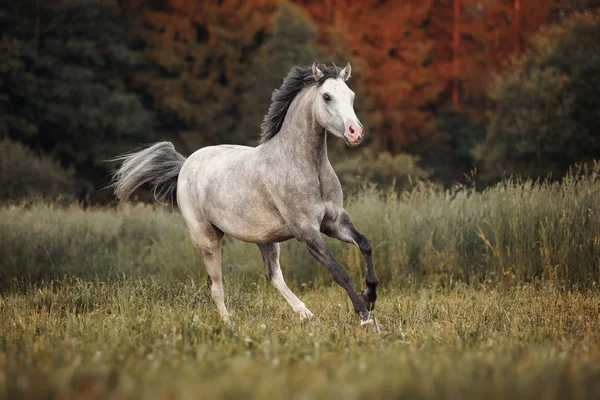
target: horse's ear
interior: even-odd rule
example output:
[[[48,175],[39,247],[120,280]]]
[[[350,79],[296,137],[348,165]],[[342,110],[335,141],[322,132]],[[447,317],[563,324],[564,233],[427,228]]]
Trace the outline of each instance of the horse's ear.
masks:
[[[313,63],[312,68],[313,75],[316,81],[319,81],[324,75],[322,71],[317,67],[316,63]]]
[[[351,76],[351,66],[349,62],[348,62],[345,68],[340,71],[339,76],[339,77],[345,81],[347,81]]]

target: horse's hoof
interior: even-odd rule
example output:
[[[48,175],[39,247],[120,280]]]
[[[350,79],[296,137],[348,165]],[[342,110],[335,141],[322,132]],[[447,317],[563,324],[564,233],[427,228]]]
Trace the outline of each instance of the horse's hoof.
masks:
[[[366,331],[373,333],[380,333],[381,331],[380,327],[376,320],[373,317],[369,316],[370,317],[366,320],[361,322],[361,327]]]
[[[362,297],[364,302],[366,306],[369,311],[373,311],[375,308],[376,296],[374,300],[372,295],[371,297],[368,287],[367,289],[362,290]]]
[[[313,327],[319,324],[320,321],[319,320],[316,316],[313,315],[313,316],[306,318],[301,318],[300,320],[300,324],[305,327]]]
[[[307,324],[311,323],[314,324],[318,323],[317,317],[311,312],[307,309],[297,313],[300,315],[300,320],[301,324]]]

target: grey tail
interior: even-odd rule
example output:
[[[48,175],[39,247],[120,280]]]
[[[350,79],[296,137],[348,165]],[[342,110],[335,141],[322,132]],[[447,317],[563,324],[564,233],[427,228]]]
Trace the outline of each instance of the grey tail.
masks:
[[[164,203],[173,199],[173,193],[175,192],[179,173],[186,159],[185,157],[176,151],[172,143],[164,141],[120,156],[111,161],[122,162],[120,167],[112,175],[112,181],[110,187],[114,189],[115,196],[121,201],[126,201],[136,189],[148,182],[153,190],[154,196],[157,201]]]

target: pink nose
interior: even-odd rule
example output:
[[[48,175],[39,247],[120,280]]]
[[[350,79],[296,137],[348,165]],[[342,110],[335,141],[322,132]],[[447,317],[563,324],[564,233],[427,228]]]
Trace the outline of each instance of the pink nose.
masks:
[[[348,135],[347,135],[349,140],[353,142],[358,142],[362,140],[363,134],[363,130],[360,126],[356,126],[352,124],[349,124],[347,130]]]

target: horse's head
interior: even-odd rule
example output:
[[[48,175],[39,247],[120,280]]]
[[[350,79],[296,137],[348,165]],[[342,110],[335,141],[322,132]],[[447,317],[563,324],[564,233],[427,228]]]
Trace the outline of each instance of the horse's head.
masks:
[[[326,130],[338,137],[343,138],[348,145],[352,147],[359,145],[364,137],[363,126],[356,116],[353,106],[354,102],[355,94],[345,83],[351,76],[351,66],[349,62],[346,67],[340,71],[337,77],[328,79],[318,86],[316,98],[314,104],[314,115],[318,124]],[[314,78],[318,81],[322,79],[325,74],[313,63],[312,70]]]

